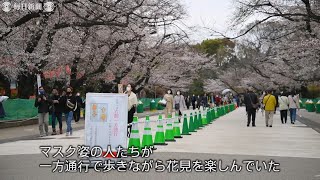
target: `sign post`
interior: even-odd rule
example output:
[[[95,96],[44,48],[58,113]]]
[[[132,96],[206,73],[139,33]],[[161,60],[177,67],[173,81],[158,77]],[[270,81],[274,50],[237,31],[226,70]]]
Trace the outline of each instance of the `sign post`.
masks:
[[[118,84],[118,93],[123,94],[123,84]]]
[[[125,94],[101,93],[86,93],[86,102],[85,125],[85,145],[92,147],[90,148],[100,146],[105,154],[109,145],[111,148],[112,152],[116,152],[119,145],[120,146],[125,149],[127,148],[127,124],[128,114],[127,110],[128,102],[128,96]],[[91,157],[89,161],[100,160],[104,157],[95,158]]]
[[[37,74],[37,84],[38,90],[41,85],[41,78],[40,74]]]

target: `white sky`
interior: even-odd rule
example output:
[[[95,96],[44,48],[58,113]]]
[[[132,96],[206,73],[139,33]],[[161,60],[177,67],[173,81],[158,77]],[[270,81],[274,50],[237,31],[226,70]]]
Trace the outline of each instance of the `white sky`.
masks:
[[[183,22],[189,26],[209,27],[213,28],[218,31],[224,33],[228,32],[229,27],[231,23],[231,19],[234,9],[232,5],[234,0],[180,0],[185,5],[187,12],[190,16]],[[215,38],[215,36],[209,36],[212,34],[207,31],[201,30],[197,27],[197,32],[190,36],[191,40],[198,42],[200,42],[205,39],[211,38]]]

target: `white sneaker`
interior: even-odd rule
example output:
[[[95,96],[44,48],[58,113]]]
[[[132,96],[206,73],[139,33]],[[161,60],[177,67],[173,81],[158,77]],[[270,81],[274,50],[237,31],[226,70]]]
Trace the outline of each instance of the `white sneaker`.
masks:
[[[68,132],[66,132],[66,136],[69,136],[71,134]]]

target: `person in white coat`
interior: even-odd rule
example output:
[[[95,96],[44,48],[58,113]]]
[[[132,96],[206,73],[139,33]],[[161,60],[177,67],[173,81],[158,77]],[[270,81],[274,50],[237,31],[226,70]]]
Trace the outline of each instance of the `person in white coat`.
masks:
[[[180,118],[182,115],[182,111],[186,109],[187,109],[186,104],[184,98],[184,97],[179,90],[178,90],[175,97],[174,98],[174,107],[177,112],[178,110],[179,116],[179,121],[180,123]]]
[[[289,107],[289,101],[287,96],[282,91],[281,94],[278,98],[279,106],[279,107],[281,119],[282,124],[286,124],[287,122],[287,118],[288,114],[287,114]]]
[[[291,124],[295,124],[297,113],[297,109],[301,108],[300,107],[299,102],[299,95],[294,95],[294,93],[290,93],[292,94],[288,96],[289,104],[289,108],[290,114]]]

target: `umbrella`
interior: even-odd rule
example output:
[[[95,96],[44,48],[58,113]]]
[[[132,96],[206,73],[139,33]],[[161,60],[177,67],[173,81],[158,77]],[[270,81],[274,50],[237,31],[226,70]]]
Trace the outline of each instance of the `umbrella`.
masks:
[[[223,95],[229,92],[231,93],[233,91],[229,89],[226,89],[222,91],[222,93]]]
[[[10,97],[6,96],[0,96],[0,102],[3,102],[5,101]]]

